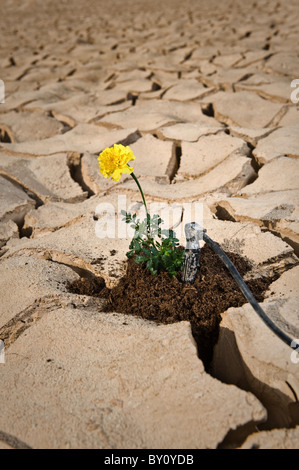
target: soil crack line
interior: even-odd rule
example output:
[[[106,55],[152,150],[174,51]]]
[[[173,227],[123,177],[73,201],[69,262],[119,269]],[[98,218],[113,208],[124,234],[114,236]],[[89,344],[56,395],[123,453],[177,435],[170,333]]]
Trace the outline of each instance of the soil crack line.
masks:
[[[41,318],[46,311],[52,308],[57,307],[61,307],[64,300],[58,297],[54,298],[51,296],[46,296],[36,300],[34,304],[26,308],[20,312],[12,319],[10,321],[0,328],[0,338],[4,343],[6,348],[13,344],[24,331]]]
[[[0,430],[0,441],[4,442],[6,444],[14,449],[33,449],[29,445],[24,442],[16,437],[12,435]]]

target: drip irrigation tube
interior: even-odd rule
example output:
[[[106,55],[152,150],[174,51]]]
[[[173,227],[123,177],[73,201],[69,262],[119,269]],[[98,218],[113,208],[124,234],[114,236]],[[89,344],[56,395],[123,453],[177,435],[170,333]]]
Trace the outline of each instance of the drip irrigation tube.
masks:
[[[216,242],[214,242],[203,230],[203,239],[214,251],[217,254],[228,269],[238,285],[243,294],[248,301],[256,312],[268,327],[284,342],[293,349],[297,350],[299,347],[298,341],[291,338],[278,327],[267,315],[260,306],[238,271],[234,265],[225,253]]]

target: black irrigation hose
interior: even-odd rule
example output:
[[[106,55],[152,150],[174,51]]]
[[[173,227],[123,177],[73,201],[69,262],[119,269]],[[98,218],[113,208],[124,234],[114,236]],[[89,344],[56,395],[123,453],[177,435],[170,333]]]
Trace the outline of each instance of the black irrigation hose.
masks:
[[[238,271],[234,265],[225,253],[216,242],[215,242],[203,231],[203,239],[215,252],[217,254],[228,269],[235,280],[246,299],[248,300],[253,308],[268,327],[283,341],[289,346],[293,349],[299,348],[299,343],[291,338],[280,329],[266,314],[260,306]]]

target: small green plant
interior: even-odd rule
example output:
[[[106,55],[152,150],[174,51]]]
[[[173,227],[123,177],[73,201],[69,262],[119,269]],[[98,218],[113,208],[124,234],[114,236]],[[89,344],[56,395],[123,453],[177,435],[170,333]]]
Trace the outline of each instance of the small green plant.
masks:
[[[156,214],[151,217],[147,213],[147,217],[142,221],[136,218],[136,214],[132,215],[122,210],[123,220],[127,223],[131,223],[131,226],[134,230],[134,236],[129,246],[129,250],[126,254],[128,258],[133,258],[136,263],[145,263],[150,272],[155,275],[162,271],[168,272],[171,276],[175,276],[182,268],[184,256],[184,251],[179,249],[179,240],[175,238],[175,234],[173,230],[165,230],[161,229],[162,219]]]
[[[134,169],[127,163],[136,158],[129,146],[124,146],[116,143],[113,147],[105,149],[98,157],[99,165],[99,170],[105,178],[111,177],[112,181],[117,181],[121,178],[122,174],[130,174],[136,183],[141,194],[146,213],[146,217],[142,222],[137,218],[136,214],[131,214],[124,211],[121,212],[126,223],[131,223],[131,227],[134,228],[134,236],[129,246],[127,257],[132,258],[137,263],[145,263],[150,272],[155,275],[162,271],[168,272],[171,276],[175,276],[182,268],[184,256],[184,251],[179,249],[179,241],[172,230],[164,230],[160,227],[163,222],[161,218],[157,215],[150,216],[148,212],[146,203],[142,189],[138,180],[133,171]]]

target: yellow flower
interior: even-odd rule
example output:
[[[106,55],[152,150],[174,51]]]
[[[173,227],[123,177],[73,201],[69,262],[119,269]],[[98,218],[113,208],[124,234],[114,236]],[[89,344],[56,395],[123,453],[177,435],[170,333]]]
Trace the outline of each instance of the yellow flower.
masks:
[[[106,148],[103,152],[100,153],[98,158],[99,164],[99,170],[105,178],[109,178],[111,176],[112,181],[118,181],[123,173],[130,174],[134,171],[133,167],[128,166],[128,162],[135,159],[133,152],[129,146],[124,146],[120,144],[114,144],[114,146],[110,148]]]

